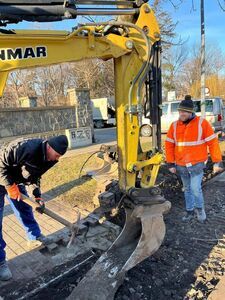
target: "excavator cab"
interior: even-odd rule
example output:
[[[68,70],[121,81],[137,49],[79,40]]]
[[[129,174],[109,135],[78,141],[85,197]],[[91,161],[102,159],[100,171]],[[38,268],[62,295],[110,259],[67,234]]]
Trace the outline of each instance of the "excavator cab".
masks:
[[[151,7],[144,0],[45,0],[28,1],[16,0],[0,1],[0,98],[2,94],[9,72],[18,69],[75,61],[88,58],[113,59],[114,63],[116,120],[117,120],[117,145],[113,147],[103,147],[101,151],[108,159],[107,164],[103,163],[102,170],[95,170],[91,175],[96,177],[99,183],[103,184],[102,193],[98,197],[98,204],[108,212],[114,209],[124,209],[126,213],[126,221],[122,232],[112,245],[99,259],[74,290],[68,299],[113,299],[115,292],[122,282],[126,272],[140,262],[154,253],[160,247],[165,235],[165,225],[162,216],[170,210],[170,202],[166,201],[155,184],[160,165],[162,161],[160,120],[161,112],[161,73],[160,58],[161,50],[159,26]],[[106,16],[111,15],[117,16],[116,20],[111,21],[86,23],[78,25],[70,32],[38,31],[20,31],[7,29],[8,24],[23,21],[31,21],[45,22],[72,19],[84,15]],[[152,128],[151,147],[150,151],[144,152],[140,146],[140,136],[143,113],[150,119]],[[118,167],[118,179],[108,182],[111,175]],[[107,173],[103,172],[108,168]]]

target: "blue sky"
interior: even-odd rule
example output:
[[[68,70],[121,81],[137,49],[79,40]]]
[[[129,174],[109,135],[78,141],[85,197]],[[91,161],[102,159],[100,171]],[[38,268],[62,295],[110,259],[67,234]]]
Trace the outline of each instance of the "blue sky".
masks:
[[[172,5],[168,1],[164,0],[163,8],[165,8],[171,15],[175,23],[178,22],[176,29],[177,35],[181,37],[183,41],[184,40],[188,39],[188,44],[192,44],[200,42],[200,0],[193,0],[195,4],[195,11],[191,10],[192,6],[192,0],[183,0],[183,4],[179,6],[179,9],[174,9]],[[225,13],[220,8],[216,0],[205,0],[205,12],[206,34],[206,43],[212,43],[218,45],[222,50],[225,54]],[[75,26],[77,22],[84,22],[87,20],[79,18],[76,20],[70,20],[61,22],[49,23],[33,23],[23,22],[16,25],[12,25],[8,28],[15,28],[20,29],[24,28],[47,29],[54,29],[71,30],[71,28]],[[172,0],[176,3],[180,3],[180,0]],[[225,0],[219,0],[222,2],[224,1],[224,8],[225,6]]]
[[[176,29],[177,34],[181,36],[184,41],[188,38],[188,43],[192,44],[200,42],[200,0],[194,0],[195,7],[196,11],[192,11],[192,0],[183,0],[183,4],[179,6],[179,8],[175,10],[171,4],[167,3],[163,6],[172,14],[173,20],[178,22]],[[208,44],[212,43],[218,45],[222,50],[225,54],[225,12],[222,11],[218,4],[217,0],[205,0],[205,15],[206,37],[206,43]],[[224,3],[224,9],[225,7],[225,0],[219,0]],[[179,0],[172,0],[176,3],[179,3]]]

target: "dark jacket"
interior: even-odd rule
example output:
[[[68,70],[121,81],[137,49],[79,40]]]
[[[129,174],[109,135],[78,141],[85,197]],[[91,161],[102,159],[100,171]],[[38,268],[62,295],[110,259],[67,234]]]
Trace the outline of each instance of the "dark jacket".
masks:
[[[46,154],[46,143],[48,142],[41,139],[18,139],[4,146],[0,149],[0,185],[7,187],[8,186],[14,183],[18,184],[22,183],[26,185],[31,185],[32,190],[35,197],[41,197],[40,186],[40,179],[43,174],[54,165],[58,162],[56,161],[47,161]]]

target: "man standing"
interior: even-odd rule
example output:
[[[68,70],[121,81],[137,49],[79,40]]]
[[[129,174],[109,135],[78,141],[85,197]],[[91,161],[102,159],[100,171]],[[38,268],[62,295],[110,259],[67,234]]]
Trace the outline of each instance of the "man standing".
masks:
[[[194,212],[196,212],[198,221],[203,222],[206,220],[206,215],[204,207],[204,201],[201,184],[202,183],[203,171],[206,162],[208,158],[208,149],[214,164],[213,169],[214,173],[219,172],[223,169],[220,166],[222,158],[217,137],[208,121],[195,115],[194,110],[194,105],[190,95],[186,95],[185,100],[181,101],[178,109],[179,113],[179,120],[172,123],[168,132],[165,144],[166,158],[170,172],[174,173],[178,172],[181,177],[184,189],[186,213],[182,220],[187,221],[191,220],[194,216]]]
[[[29,205],[22,201],[21,193],[27,195],[25,185],[29,185],[33,195],[37,202],[43,205],[43,200],[41,199],[40,182],[41,175],[57,163],[60,157],[67,151],[68,145],[68,141],[66,135],[61,135],[48,140],[36,139],[23,139],[15,140],[5,147],[2,147],[0,151],[0,280],[7,280],[11,279],[12,275],[6,263],[6,255],[5,250],[6,244],[3,238],[2,231],[2,224],[4,204],[4,198],[6,196],[17,218],[25,230],[28,241],[32,244],[32,241],[47,244],[47,238],[42,235],[39,226],[34,217],[32,209]]]

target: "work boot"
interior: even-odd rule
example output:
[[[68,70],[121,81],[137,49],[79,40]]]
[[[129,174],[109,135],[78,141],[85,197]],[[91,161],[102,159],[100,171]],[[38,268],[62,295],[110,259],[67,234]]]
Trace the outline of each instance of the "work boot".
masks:
[[[46,237],[45,236],[41,234],[40,236],[35,239],[37,240],[30,240],[27,242],[27,246],[30,248],[35,248],[43,246],[46,246],[52,243],[53,243],[53,242],[52,238]]]
[[[0,281],[7,281],[11,279],[12,278],[12,274],[6,262],[7,261],[2,261],[4,262],[0,262]]]
[[[182,217],[182,221],[184,222],[188,222],[194,218],[194,211],[186,211],[186,214]]]
[[[197,215],[197,218],[199,222],[204,223],[204,222],[206,219],[206,214],[204,208],[196,208],[195,211]]]
[[[31,249],[37,248],[42,246],[43,245],[41,241],[37,240],[28,240],[27,243],[28,248]]]

